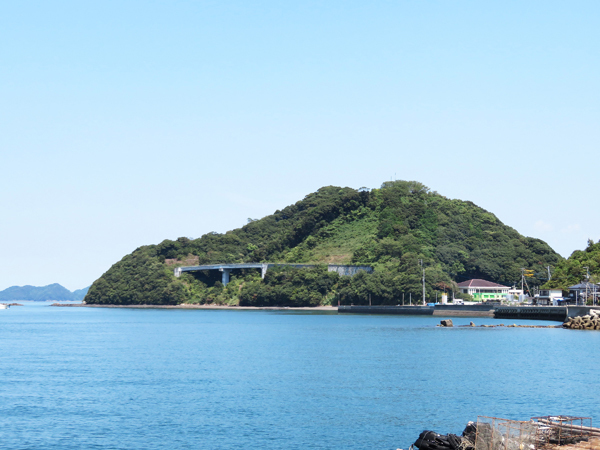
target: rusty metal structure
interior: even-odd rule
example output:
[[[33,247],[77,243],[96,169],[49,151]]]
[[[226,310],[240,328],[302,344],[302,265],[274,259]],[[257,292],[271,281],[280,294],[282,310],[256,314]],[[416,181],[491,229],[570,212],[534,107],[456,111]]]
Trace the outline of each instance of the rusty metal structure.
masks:
[[[591,448],[592,441],[592,437],[599,437],[599,430],[592,427],[592,419],[588,417],[562,416],[543,416],[539,417],[534,417],[530,420],[537,425],[536,448],[571,445],[586,442],[590,444],[589,446],[579,445],[578,448]]]
[[[564,450],[570,447],[583,450],[596,450],[600,441],[600,429],[592,427],[592,418],[586,417],[564,416],[550,416],[534,417],[529,421],[518,421],[493,417],[478,416],[475,443],[475,450],[531,450],[552,449],[559,446]]]
[[[535,448],[537,425],[532,422],[510,420],[494,417],[478,416],[475,446],[475,450],[532,450]]]

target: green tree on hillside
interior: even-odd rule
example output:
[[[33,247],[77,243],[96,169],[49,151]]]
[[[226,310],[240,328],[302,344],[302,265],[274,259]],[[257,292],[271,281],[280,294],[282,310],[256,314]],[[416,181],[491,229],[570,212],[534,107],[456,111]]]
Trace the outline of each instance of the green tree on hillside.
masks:
[[[562,260],[557,264],[550,280],[543,286],[546,288],[561,289],[566,292],[570,286],[577,284],[586,279],[588,268],[590,273],[590,281],[596,283],[600,282],[600,242],[594,243],[594,240],[589,240],[585,250],[575,250],[568,259]]]

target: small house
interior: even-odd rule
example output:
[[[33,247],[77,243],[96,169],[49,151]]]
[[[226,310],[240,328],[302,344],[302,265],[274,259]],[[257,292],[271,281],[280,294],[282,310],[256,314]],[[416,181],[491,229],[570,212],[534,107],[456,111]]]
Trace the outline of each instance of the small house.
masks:
[[[533,304],[543,306],[558,306],[561,299],[562,301],[562,289],[541,289],[538,294],[533,299]]]
[[[600,285],[592,283],[585,281],[578,284],[569,287],[569,298],[575,301],[575,304],[583,305],[589,301],[593,303],[593,304],[597,304],[600,296]]]

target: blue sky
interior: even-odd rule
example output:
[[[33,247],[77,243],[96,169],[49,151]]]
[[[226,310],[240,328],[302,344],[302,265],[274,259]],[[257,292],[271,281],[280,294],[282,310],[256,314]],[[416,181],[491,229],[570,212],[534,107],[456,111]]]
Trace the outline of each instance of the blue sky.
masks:
[[[60,283],[72,290],[89,285],[119,259],[141,245],[239,227],[250,217],[261,218],[326,185],[378,187],[391,178],[417,180],[448,197],[473,201],[525,235],[542,238],[564,256],[600,237],[597,197],[600,87],[599,1],[302,1],[106,1],[98,2],[50,1],[4,2],[0,7],[0,274],[0,290],[12,285]]]

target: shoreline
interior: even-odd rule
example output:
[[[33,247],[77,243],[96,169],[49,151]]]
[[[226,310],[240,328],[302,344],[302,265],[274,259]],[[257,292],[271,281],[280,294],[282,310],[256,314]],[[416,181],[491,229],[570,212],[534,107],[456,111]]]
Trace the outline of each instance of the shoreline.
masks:
[[[285,307],[281,306],[265,307],[243,306],[209,305],[184,304],[176,305],[108,305],[86,304],[79,303],[75,304],[66,304],[54,303],[49,306],[62,307],[79,307],[102,308],[126,308],[149,309],[190,309],[213,310],[275,310],[308,311],[337,311],[338,307],[334,306],[298,307]]]
[[[562,318],[552,317],[538,317],[534,314],[524,317],[497,317],[493,309],[458,306],[453,308],[436,309],[432,307],[416,306],[349,306],[345,305],[341,306],[290,307],[284,306],[242,306],[190,304],[168,305],[150,305],[146,304],[138,305],[91,304],[79,303],[53,303],[48,306],[61,307],[111,308],[150,309],[202,310],[257,311],[298,311],[327,312],[339,314],[360,314],[411,316],[422,316],[468,318],[507,320],[517,319],[526,320],[547,320],[562,323]]]

